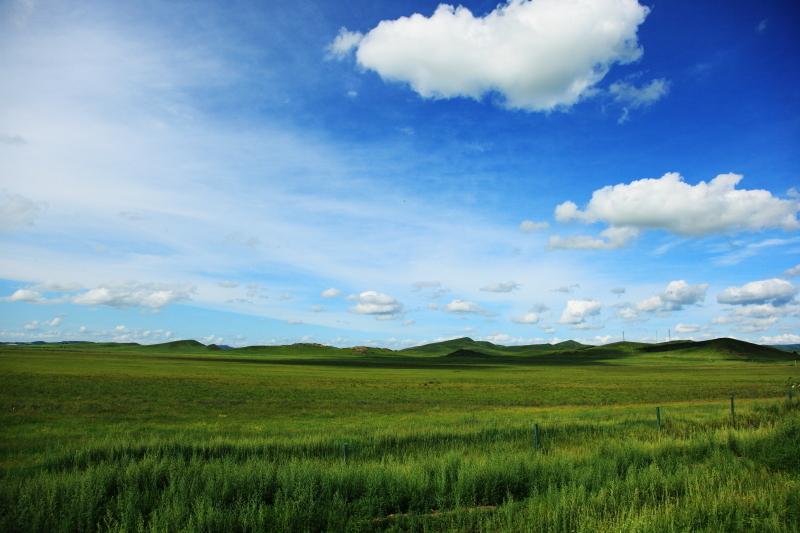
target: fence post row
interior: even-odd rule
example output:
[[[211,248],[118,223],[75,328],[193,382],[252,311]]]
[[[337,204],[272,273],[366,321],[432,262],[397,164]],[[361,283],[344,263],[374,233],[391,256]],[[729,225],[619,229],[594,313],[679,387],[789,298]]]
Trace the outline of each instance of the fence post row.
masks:
[[[538,452],[540,449],[539,427],[538,423],[537,422],[534,425],[534,438],[535,450]]]
[[[661,430],[662,426],[661,424],[661,420],[660,407],[656,407],[655,409],[656,413],[656,417],[658,430]]]
[[[344,463],[347,464],[348,460],[348,443],[344,443],[342,447],[342,448]]]

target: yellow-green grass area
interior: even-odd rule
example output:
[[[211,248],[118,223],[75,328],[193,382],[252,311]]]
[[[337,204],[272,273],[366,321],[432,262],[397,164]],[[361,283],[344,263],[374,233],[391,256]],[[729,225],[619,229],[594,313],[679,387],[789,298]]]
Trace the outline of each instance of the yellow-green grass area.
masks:
[[[372,353],[368,355],[310,347],[263,354],[231,350],[209,353],[193,348],[162,350],[75,345],[64,347],[0,347],[0,531],[15,531],[759,531],[800,531],[800,402],[786,394],[800,379],[800,368],[787,359],[750,360],[713,350],[657,353],[586,352],[579,350],[559,356],[478,360]],[[661,429],[657,425],[655,407],[660,407]],[[533,425],[538,424],[538,450]]]

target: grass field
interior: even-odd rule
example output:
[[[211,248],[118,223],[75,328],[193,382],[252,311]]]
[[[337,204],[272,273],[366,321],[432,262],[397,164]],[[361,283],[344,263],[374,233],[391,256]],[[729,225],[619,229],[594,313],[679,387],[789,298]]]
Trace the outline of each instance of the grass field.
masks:
[[[505,349],[461,339],[399,352],[300,345],[219,351],[188,341],[157,346],[80,344],[0,347],[0,531],[520,531],[587,532],[711,531],[800,532],[800,402],[786,394],[800,379],[793,354],[728,340],[669,347],[624,343],[594,348],[574,344]],[[534,439],[533,425],[538,423],[539,449]],[[655,408],[660,407],[661,429],[657,427]]]

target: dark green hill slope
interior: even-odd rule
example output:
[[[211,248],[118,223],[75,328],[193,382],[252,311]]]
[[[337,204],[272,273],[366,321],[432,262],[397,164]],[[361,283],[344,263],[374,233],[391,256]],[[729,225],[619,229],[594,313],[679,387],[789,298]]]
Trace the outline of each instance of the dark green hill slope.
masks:
[[[547,344],[508,346],[497,345],[486,341],[476,341],[468,337],[454,339],[401,350],[397,353],[406,355],[429,356],[441,356],[450,354],[459,350],[468,350],[487,355],[511,355],[528,354],[532,352],[544,352],[581,349],[588,346],[574,341],[566,341],[556,344]]]

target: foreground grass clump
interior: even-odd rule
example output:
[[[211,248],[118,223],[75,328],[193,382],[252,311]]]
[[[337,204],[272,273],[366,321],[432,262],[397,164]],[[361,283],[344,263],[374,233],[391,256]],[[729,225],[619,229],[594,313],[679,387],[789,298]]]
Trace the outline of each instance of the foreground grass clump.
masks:
[[[35,355],[13,350],[0,354],[0,532],[183,531],[387,532],[391,531],[540,532],[794,532],[800,530],[800,401],[786,398],[785,385],[795,383],[795,367],[779,363],[731,362],[725,366],[657,365],[579,365],[459,364],[447,367],[349,366],[251,362],[129,354]],[[539,423],[540,449],[534,447],[532,423]],[[736,416],[730,414],[729,394],[737,393]],[[654,406],[661,406],[662,428],[656,428]],[[651,403],[630,402],[637,394]]]

